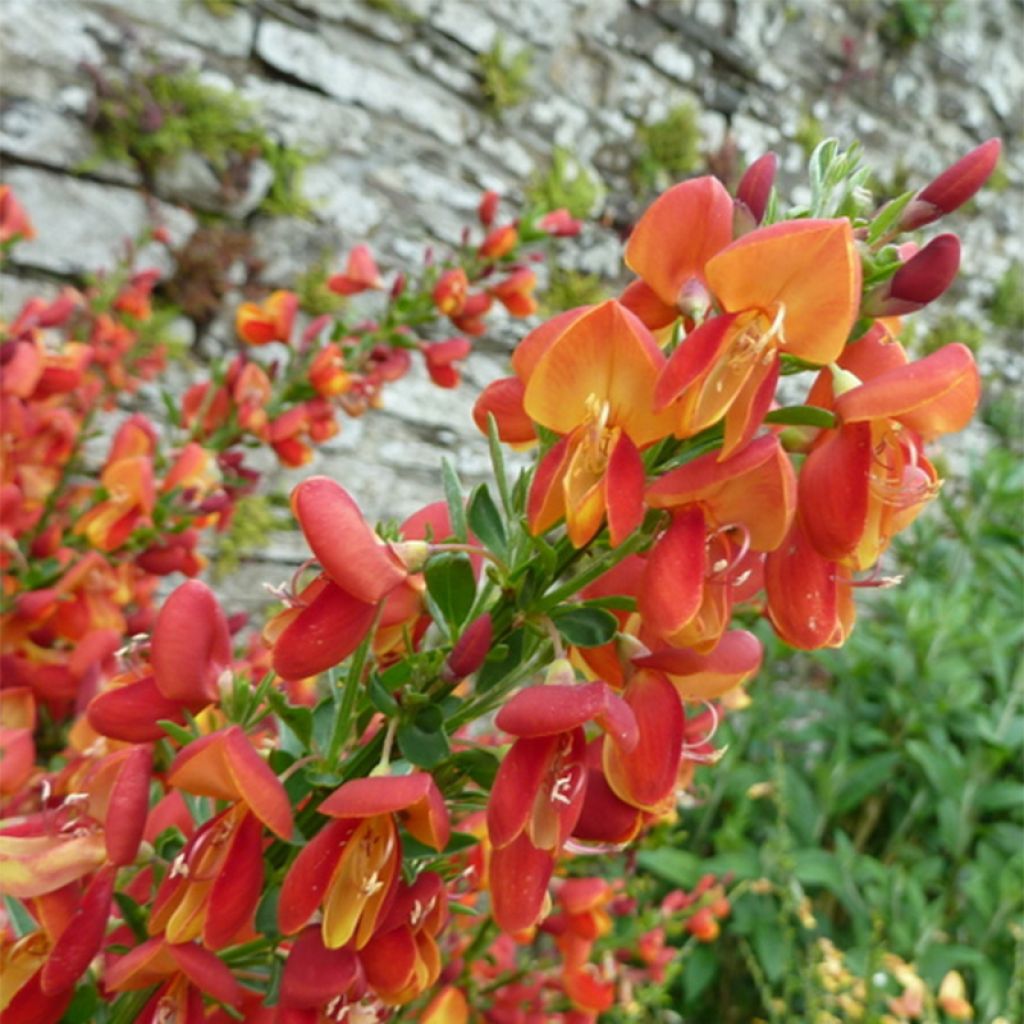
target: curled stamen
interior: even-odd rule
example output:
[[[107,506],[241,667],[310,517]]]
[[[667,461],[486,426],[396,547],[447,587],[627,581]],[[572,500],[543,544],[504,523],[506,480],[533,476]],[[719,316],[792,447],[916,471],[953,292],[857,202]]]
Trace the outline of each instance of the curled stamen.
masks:
[[[707,582],[724,583],[728,582],[733,583],[729,578],[749,552],[751,540],[749,528],[742,522],[725,524],[713,531],[708,538],[708,544],[721,537],[728,543],[733,543],[732,539],[727,535],[735,531],[739,533],[739,546],[735,553],[729,558],[720,558],[711,563],[711,571],[706,577]],[[750,576],[748,571],[745,578]]]
[[[707,734],[696,743],[692,744],[684,742],[682,748],[684,756],[691,760],[698,760],[698,758],[692,755],[690,751],[696,751],[705,746],[711,743],[720,725],[720,716],[717,707],[713,704],[707,701],[702,701],[703,705],[711,716],[712,720],[711,726]]]
[[[850,587],[888,589],[900,585],[904,579],[904,574],[898,574],[891,576],[880,576],[880,568],[877,564],[872,567],[869,575],[860,579],[850,579],[846,581]]]

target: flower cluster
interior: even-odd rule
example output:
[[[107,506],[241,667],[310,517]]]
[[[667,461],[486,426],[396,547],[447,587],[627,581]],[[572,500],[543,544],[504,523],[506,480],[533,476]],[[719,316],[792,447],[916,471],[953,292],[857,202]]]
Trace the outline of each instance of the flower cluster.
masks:
[[[19,777],[5,789],[0,845],[7,916],[3,931],[5,1021],[57,1021],[81,986],[112,1003],[113,1020],[389,1021],[588,1024],[666,974],[673,940],[712,943],[731,910],[725,881],[710,876],[644,915],[615,858],[672,817],[697,772],[720,762],[715,729],[761,666],[762,644],[748,626],[763,615],[788,644],[809,649],[841,644],[853,627],[855,588],[889,582],[877,568],[891,541],[934,497],[941,482],[924,446],[968,423],[980,394],[971,352],[957,343],[914,361],[900,343],[901,317],[941,295],[960,262],[952,234],[917,248],[894,239],[955,209],[983,184],[999,152],[991,141],[918,193],[870,211],[856,160],[829,141],[813,157],[813,204],[781,216],[770,155],[751,166],[734,197],[713,177],[683,182],[662,195],[635,225],[624,255],[636,278],[617,299],[561,313],[528,334],[513,354],[512,375],[486,388],[473,413],[488,438],[495,480],[467,494],[446,462],[443,497],[397,525],[373,526],[340,483],[315,475],[295,487],[290,505],[311,551],[257,641],[242,651],[213,592],[191,579],[132,627],[150,635],[120,650],[130,573],[193,568],[181,537],[230,513],[232,448],[245,435],[269,444],[290,465],[331,430],[334,406],[358,414],[419,349],[435,382],[452,386],[468,341],[424,341],[419,331],[438,314],[472,337],[494,298],[516,316],[532,312],[533,271],[514,254],[529,232],[571,232],[562,215],[534,225],[495,224],[495,198],[480,206],[486,237],[455,262],[385,286],[369,252],[359,247],[329,286],[341,294],[387,290],[388,310],[371,325],[347,329],[314,320],[295,343],[296,298],[283,291],[238,310],[238,331],[248,346],[286,345],[284,362],[267,366],[246,354],[185,396],[181,420],[190,440],[163,460],[146,422],[131,417],[118,431],[98,486],[46,485],[51,447],[66,464],[75,438],[29,428],[11,480],[20,515],[31,484],[43,488],[6,545],[7,566],[21,556],[55,563],[44,585],[10,586],[13,686],[3,690],[4,744]],[[7,360],[19,415],[60,420],[71,376],[87,373],[91,355],[75,347],[56,356],[32,334],[54,315],[44,310]],[[39,696],[72,721],[57,762],[36,767],[30,745]],[[531,468],[510,480],[503,445],[537,449]],[[161,495],[192,510],[186,528],[171,531]]]

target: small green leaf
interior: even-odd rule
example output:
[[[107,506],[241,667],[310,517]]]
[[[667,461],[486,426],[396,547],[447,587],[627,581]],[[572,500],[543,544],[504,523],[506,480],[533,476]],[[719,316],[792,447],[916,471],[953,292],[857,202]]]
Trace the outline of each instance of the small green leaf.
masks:
[[[7,915],[16,938],[21,938],[39,929],[33,917],[18,899],[4,894],[3,901]]]
[[[387,717],[392,717],[398,713],[399,707],[391,693],[385,686],[379,674],[375,672],[370,677],[368,685],[368,695],[375,708]]]
[[[485,484],[481,484],[473,491],[468,508],[468,523],[473,532],[489,550],[503,558],[507,555],[508,542],[504,524],[501,514],[495,504]]]
[[[132,898],[123,892],[114,892],[114,898],[121,912],[125,922],[129,927],[137,940],[142,943],[148,939],[146,924],[146,914]]]
[[[768,413],[764,418],[764,422],[788,425],[806,425],[829,429],[835,427],[837,422],[835,416],[831,411],[813,406],[800,405],[781,408]]]
[[[403,833],[401,838],[403,855],[409,859],[415,859],[439,856],[438,851],[420,842],[413,837]],[[480,842],[478,837],[470,833],[452,832],[448,844],[441,853],[447,855],[472,847]]]
[[[618,621],[612,613],[602,608],[578,606],[573,608],[554,609],[551,613],[551,618],[559,632],[570,645],[580,647],[595,647],[609,642],[614,636],[618,628]]]
[[[779,928],[776,920],[758,919],[755,923],[752,944],[759,962],[769,981],[777,982],[782,976],[789,958],[788,944]]]
[[[81,986],[76,991],[70,1003],[60,1019],[63,1024],[92,1024],[105,1018],[100,1017],[101,1004],[99,994],[96,988],[92,986]]]
[[[698,998],[715,978],[718,972],[719,967],[717,955],[712,947],[705,945],[698,945],[690,950],[684,961],[683,978],[687,999],[690,1003]]]
[[[507,472],[497,422],[493,414],[488,413],[488,441],[490,458],[494,475],[502,505],[506,515],[512,515],[513,506],[509,489]]]
[[[468,531],[462,486],[454,467],[448,459],[442,459],[442,473],[443,485],[454,537],[460,543],[468,543]]]
[[[430,559],[424,571],[428,592],[450,627],[457,628],[465,622],[472,608],[476,591],[476,582],[469,558],[462,553],[453,554],[443,553]]]
[[[518,628],[508,635],[503,645],[505,655],[497,657],[497,649],[493,650],[488,658],[477,674],[475,686],[476,693],[484,693],[500,682],[523,662],[524,628]]]
[[[280,887],[273,887],[266,892],[259,904],[255,917],[255,930],[260,934],[272,938],[277,937],[278,906],[280,895]]]
[[[452,757],[452,761],[461,772],[486,791],[490,791],[500,763],[496,755],[490,751],[478,748],[460,751]]]
[[[906,207],[914,196],[914,191],[907,191],[887,204],[874,219],[869,226],[867,239],[869,246],[873,246],[897,225]]]
[[[642,850],[637,853],[637,862],[639,866],[673,885],[686,889],[692,888],[698,881],[704,871],[702,858],[688,851],[669,847],[662,847],[656,849]]]
[[[435,705],[427,705],[419,710],[413,718],[399,725],[396,736],[398,743],[405,758],[416,766],[429,769],[435,767],[450,754],[450,745],[444,727],[444,717],[440,708]]]
[[[196,740],[198,737],[179,724],[167,719],[158,720],[157,724],[167,733],[169,737],[185,747]]]

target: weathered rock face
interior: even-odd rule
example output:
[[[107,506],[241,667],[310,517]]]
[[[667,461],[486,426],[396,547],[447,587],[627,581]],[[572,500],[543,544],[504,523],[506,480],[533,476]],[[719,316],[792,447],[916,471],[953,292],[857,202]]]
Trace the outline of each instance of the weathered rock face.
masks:
[[[1001,188],[979,196],[977,213],[957,219],[968,275],[955,293],[964,316],[980,317],[996,282],[1019,252],[1024,216],[1020,142],[1024,112],[1024,71],[1016,48],[1024,33],[1024,5],[1018,0],[964,0],[923,39],[903,39],[902,49],[880,38],[893,30],[891,0],[840,4],[817,0],[440,0],[237,0],[228,14],[218,17],[206,0],[5,0],[0,143],[6,174],[39,228],[39,239],[18,249],[13,278],[4,277],[4,313],[11,314],[29,279],[74,278],[114,260],[120,245],[154,216],[183,238],[195,223],[181,205],[194,205],[244,221],[256,239],[267,283],[287,285],[318,256],[336,257],[357,241],[369,241],[385,266],[405,263],[427,243],[455,244],[483,189],[495,187],[514,201],[558,144],[601,174],[612,222],[626,223],[638,210],[629,179],[637,127],[690,100],[700,107],[701,150],[726,162],[733,144],[741,162],[772,148],[781,155],[783,190],[802,179],[808,143],[818,133],[863,141],[870,161],[882,172],[917,185],[981,141],[996,134],[1007,143]],[[92,89],[81,64],[143,67],[155,60],[177,62],[237,91],[254,105],[270,136],[311,156],[302,188],[314,211],[311,220],[269,218],[256,209],[269,183],[264,168],[251,176],[245,193],[218,207],[215,180],[202,160],[187,157],[156,177],[156,200],[142,198],[135,168],[96,161],[84,119]],[[348,426],[312,467],[340,479],[375,517],[399,518],[437,495],[435,466],[442,451],[451,451],[469,481],[486,471],[485,449],[466,413],[477,389],[499,372],[520,323],[482,341],[458,393],[442,394],[414,375],[390,390],[385,411]],[[532,51],[528,97],[496,118],[483,107],[479,60],[500,40],[506,52]],[[592,226],[568,256],[581,270],[616,273],[620,239],[611,227]],[[296,545],[283,538],[268,551],[272,560],[293,558]],[[282,570],[256,564],[247,573],[257,578],[280,575]],[[230,345],[230,328],[214,331]]]

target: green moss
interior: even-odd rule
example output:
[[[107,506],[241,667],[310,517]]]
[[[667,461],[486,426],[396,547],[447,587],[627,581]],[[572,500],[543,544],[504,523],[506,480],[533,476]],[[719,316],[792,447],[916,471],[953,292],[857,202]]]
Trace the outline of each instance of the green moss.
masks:
[[[950,343],[959,342],[965,345],[975,353],[979,351],[988,336],[983,324],[964,316],[952,312],[942,316],[931,330],[919,336],[916,331],[908,343],[908,347],[922,356],[927,355]]]
[[[997,325],[1015,331],[1024,330],[1024,266],[1018,261],[1014,261],[1008,268],[997,283],[988,304],[991,320]]]
[[[529,77],[533,61],[532,51],[526,47],[514,53],[507,50],[503,37],[498,35],[489,51],[478,56],[478,69],[485,106],[495,116],[524,102],[530,94]]]
[[[892,49],[904,51],[936,34],[955,5],[953,0],[884,0],[879,11],[876,30],[883,43]]]
[[[135,164],[150,185],[158,169],[169,165],[186,152],[197,152],[220,174],[225,195],[240,187],[254,159],[265,159],[275,174],[265,204],[266,212],[308,215],[310,209],[299,193],[299,179],[308,157],[271,139],[258,122],[255,107],[235,92],[214,87],[202,81],[195,72],[155,68],[140,72],[115,74],[94,71],[95,95],[90,121],[101,157]]]
[[[541,309],[544,314],[550,316],[566,310],[586,305],[599,303],[609,297],[607,288],[598,276],[564,268],[552,261],[548,285],[541,298]]]
[[[985,184],[985,188],[989,191],[1001,194],[1007,191],[1011,185],[1011,181],[1006,164],[1005,157],[1001,156],[995,167],[990,178]]]
[[[306,313],[315,316],[337,312],[345,306],[344,297],[328,289],[327,282],[332,272],[330,255],[325,253],[315,262],[310,265],[295,281],[295,290],[299,298],[300,308]]]
[[[567,149],[556,147],[552,154],[551,163],[547,170],[534,176],[526,189],[527,207],[533,211],[542,212],[565,208],[576,218],[585,218],[592,215],[603,197],[604,188],[599,178],[586,169]]]
[[[368,7],[385,14],[399,21],[412,24],[421,21],[421,16],[407,6],[399,0],[365,0]]]
[[[264,547],[272,531],[280,527],[279,516],[275,514],[271,499],[263,495],[246,495],[237,501],[230,525],[226,532],[218,536],[216,552],[213,559],[213,575],[219,580],[235,571],[246,556]]]
[[[811,111],[805,109],[801,117],[793,138],[796,143],[800,145],[804,152],[808,159],[817,146],[827,137],[824,125]]]
[[[273,172],[271,185],[259,208],[262,212],[275,216],[289,216],[307,218],[313,214],[313,207],[301,193],[301,183],[303,174],[310,161],[310,156],[300,151],[268,140],[260,153]]]
[[[701,163],[699,113],[693,103],[682,103],[672,108],[665,117],[657,121],[638,125],[635,136],[637,150],[633,168],[633,176],[638,185],[647,189],[663,188],[696,170]]]
[[[203,8],[210,14],[216,17],[223,18],[229,17],[235,11],[243,8],[249,5],[250,0],[192,0],[192,3],[197,4]]]

